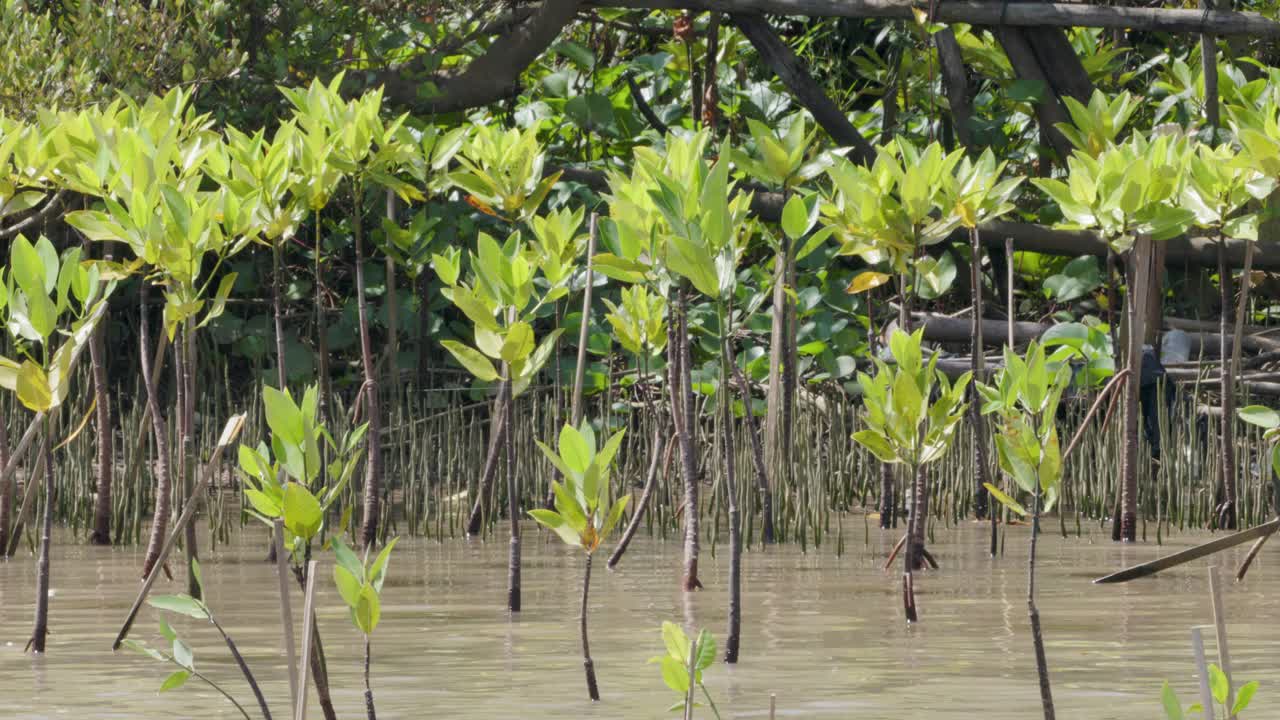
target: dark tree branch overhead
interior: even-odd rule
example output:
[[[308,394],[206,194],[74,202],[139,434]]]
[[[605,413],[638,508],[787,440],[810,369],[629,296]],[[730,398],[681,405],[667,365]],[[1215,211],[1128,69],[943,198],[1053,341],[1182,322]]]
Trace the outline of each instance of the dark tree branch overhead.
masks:
[[[851,147],[853,159],[867,163],[873,162],[875,155],[875,149],[850,122],[844,113],[825,93],[803,67],[799,59],[763,16],[752,14],[733,14],[732,18],[735,24],[744,34],[764,61],[795,96],[796,101],[810,111],[816,121],[838,145]]]
[[[1280,24],[1258,13],[1217,10],[1173,9],[1107,6],[1078,3],[1004,3],[993,0],[946,0],[937,4],[935,21],[945,23],[961,22],[978,25],[1095,27],[1178,33],[1208,32],[1219,35],[1243,35],[1269,39],[1280,38]],[[922,6],[909,0],[586,0],[584,6],[641,9],[681,9],[794,16],[913,19],[912,9]]]
[[[374,73],[375,83],[384,84],[386,99],[426,114],[455,112],[495,102],[519,92],[519,76],[530,65],[554,42],[564,28],[573,21],[582,4],[581,0],[544,0],[527,19],[493,41],[485,54],[473,60],[457,73],[432,75],[421,79],[413,77],[409,67],[391,68]],[[423,98],[421,91],[427,82],[435,83],[437,94]]]

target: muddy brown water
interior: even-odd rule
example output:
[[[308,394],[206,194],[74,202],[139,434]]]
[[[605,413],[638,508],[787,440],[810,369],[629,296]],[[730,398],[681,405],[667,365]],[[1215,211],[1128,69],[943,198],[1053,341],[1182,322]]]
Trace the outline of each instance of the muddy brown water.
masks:
[[[944,566],[918,581],[922,623],[908,628],[903,620],[898,576],[879,569],[897,535],[872,528],[864,546],[862,518],[844,518],[846,553],[838,559],[830,546],[803,554],[794,546],[750,550],[744,557],[742,657],[736,668],[717,663],[705,677],[724,718],[766,718],[772,692],[782,718],[1030,718],[1038,715],[1038,693],[1025,605],[1027,528],[1013,527],[1002,559],[985,556],[985,529],[974,524],[940,532],[932,549]],[[506,538],[484,541],[404,540],[395,551],[380,624],[373,638],[373,681],[379,718],[661,718],[675,699],[647,659],[662,652],[661,621],[691,622],[714,631],[723,648],[726,615],[727,548],[704,545],[704,590],[689,597],[678,591],[680,545],[639,536],[617,571],[593,573],[591,641],[603,700],[594,705],[585,700],[577,622],[581,559],[530,526],[525,534],[524,611],[512,619],[505,610]],[[1078,540],[1047,533],[1040,544],[1040,603],[1059,718],[1158,718],[1160,683],[1168,678],[1188,704],[1196,691],[1188,628],[1211,622],[1204,562],[1123,586],[1093,586],[1092,577],[1182,548],[1208,537],[1198,533],[1124,548],[1099,531]],[[0,718],[223,718],[240,716],[209,688],[195,684],[157,695],[158,685],[172,668],[131,652],[110,653],[111,641],[136,592],[141,549],[104,549],[61,543],[54,554],[49,651],[42,658],[23,654],[33,606],[35,560],[27,555],[0,564]],[[202,562],[209,602],[260,678],[276,718],[290,715],[274,570],[262,561],[265,538],[254,529]],[[1242,585],[1231,584],[1225,596],[1236,679],[1262,681],[1252,717],[1277,716],[1279,706],[1280,572],[1267,547]],[[339,718],[363,718],[361,642],[332,586],[331,561],[325,557],[317,596]],[[255,716],[252,696],[208,625],[181,617],[173,624],[195,650],[196,667],[222,683]],[[133,637],[161,643],[153,609],[144,609]],[[1223,555],[1231,575],[1245,550]],[[159,592],[181,592],[182,582],[159,583]]]

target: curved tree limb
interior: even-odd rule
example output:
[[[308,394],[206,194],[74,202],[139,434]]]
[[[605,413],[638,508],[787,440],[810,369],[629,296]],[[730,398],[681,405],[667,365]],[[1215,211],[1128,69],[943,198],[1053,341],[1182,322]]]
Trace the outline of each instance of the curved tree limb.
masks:
[[[731,17],[765,62],[794,95],[797,102],[809,110],[817,122],[837,144],[852,148],[851,157],[860,162],[870,163],[875,157],[875,149],[850,122],[843,111],[825,93],[804,68],[795,54],[762,15],[735,12]]]
[[[518,92],[520,74],[552,44],[567,25],[574,20],[581,5],[581,0],[545,0],[525,21],[514,25],[510,31],[494,40],[485,54],[478,57],[456,74],[437,74],[421,80],[410,76],[409,67],[392,68],[374,73],[375,82],[385,85],[385,97],[392,102],[411,107],[418,112],[429,114],[454,112],[495,102]],[[427,82],[434,83],[437,93],[430,97],[420,97],[422,88]]]
[[[19,233],[43,221],[60,208],[63,204],[67,194],[67,190],[58,190],[46,203],[40,210],[17,223],[7,228],[0,229],[0,239],[8,239],[14,237]]]

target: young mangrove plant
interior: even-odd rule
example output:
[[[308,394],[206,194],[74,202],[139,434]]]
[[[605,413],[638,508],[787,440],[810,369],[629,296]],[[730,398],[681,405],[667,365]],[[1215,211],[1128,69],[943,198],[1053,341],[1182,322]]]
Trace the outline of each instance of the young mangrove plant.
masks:
[[[1242,316],[1237,323],[1230,323],[1232,301],[1232,275],[1226,264],[1225,246],[1228,238],[1252,242],[1257,240],[1260,213],[1242,212],[1249,201],[1267,198],[1275,186],[1275,180],[1264,176],[1254,168],[1254,162],[1260,162],[1264,148],[1259,146],[1247,161],[1230,145],[1217,146],[1199,145],[1189,155],[1181,203],[1195,214],[1195,225],[1217,238],[1219,293],[1221,304],[1219,327],[1219,380],[1222,406],[1220,451],[1218,461],[1220,500],[1215,510],[1215,526],[1224,529],[1236,529],[1238,522],[1238,472],[1236,466],[1235,418],[1236,382]],[[1280,149],[1280,145],[1270,143],[1272,153]],[[1242,286],[1242,292],[1247,292],[1247,276]],[[1242,298],[1241,303],[1247,305],[1247,298]]]
[[[480,382],[498,382],[499,391],[492,421],[498,423],[475,500],[475,508],[482,509],[488,483],[495,475],[498,459],[505,450],[508,468],[508,513],[511,521],[507,603],[509,611],[516,612],[521,608],[520,571],[519,493],[511,432],[514,400],[524,393],[551,356],[562,329],[558,328],[537,341],[532,322],[541,307],[565,295],[569,274],[564,272],[557,284],[535,283],[535,272],[541,268],[545,279],[551,259],[523,241],[517,231],[501,246],[488,234],[480,233],[477,252],[471,253],[472,278],[470,284],[459,281],[458,253],[435,256],[433,266],[448,287],[442,292],[473,323],[475,347],[451,339],[441,342],[451,355]],[[467,531],[479,530],[476,509]]]
[[[40,475],[43,470],[43,497],[33,633],[26,647],[38,653],[45,652],[48,629],[48,605],[51,577],[51,551],[54,509],[57,503],[53,459],[52,415],[68,398],[77,360],[91,338],[105,310],[105,299],[115,284],[100,288],[98,268],[80,264],[80,248],[72,248],[59,258],[51,242],[43,236],[33,245],[20,233],[10,246],[10,270],[0,286],[0,306],[21,361],[0,356],[0,386],[13,392],[23,406],[35,413],[30,428],[40,433],[40,448],[33,471],[28,477],[24,496],[15,518],[12,537],[0,537],[0,556],[15,552],[20,526],[27,514]],[[54,350],[50,340],[63,331],[69,336]],[[60,331],[59,324],[67,323],[69,329]]]
[[[983,295],[982,268],[983,250],[979,226],[1009,213],[1015,208],[1010,200],[1024,179],[1020,177],[1002,179],[1006,162],[996,162],[994,154],[988,148],[974,162],[966,156],[956,167],[953,182],[948,190],[955,213],[961,224],[968,232],[970,241],[971,336],[970,349],[970,369],[974,378],[982,378],[985,372],[983,328]],[[974,507],[976,516],[981,520],[989,512],[988,493],[984,486],[990,482],[987,450],[986,425],[976,401],[969,404],[973,452],[973,468],[975,483]]]
[[[905,466],[914,482],[915,492],[910,509],[905,544],[903,587],[904,610],[909,623],[918,621],[914,590],[914,571],[923,568],[929,553],[915,538],[924,537],[929,493],[927,465],[941,459],[949,449],[965,410],[964,396],[971,376],[967,371],[952,384],[937,368],[937,354],[924,363],[921,346],[922,329],[910,335],[897,329],[891,336],[889,347],[895,363],[893,367],[876,358],[877,372],[874,377],[859,372],[857,379],[862,392],[864,405],[861,416],[866,428],[853,434],[853,439],[886,464]]]
[[[1222,706],[1222,710],[1226,718],[1235,718],[1250,706],[1259,687],[1258,681],[1247,682],[1237,690],[1234,699],[1234,704],[1230,704],[1230,680],[1217,664],[1209,663],[1208,668],[1208,683],[1210,695],[1215,703]],[[1201,702],[1193,703],[1184,709],[1176,693],[1167,681],[1164,681],[1161,693],[1161,703],[1166,720],[1185,720],[1193,714],[1208,718],[1213,716],[1212,708],[1206,709]]]
[[[766,464],[774,473],[786,473],[786,487],[790,487],[794,471],[792,428],[798,371],[796,291],[796,263],[812,248],[811,243],[799,246],[809,228],[811,215],[805,208],[802,222],[793,220],[794,214],[784,213],[774,261],[772,302],[764,441]],[[751,180],[782,192],[787,199],[786,208],[805,207],[798,194],[800,186],[820,176],[829,162],[829,156],[810,157],[818,129],[809,126],[805,112],[799,111],[781,120],[782,132],[753,118],[746,119],[754,151],[734,150],[733,163]],[[762,499],[762,537],[766,543],[773,543],[772,486],[766,483]]]
[[[584,669],[589,697],[595,702],[600,699],[593,661],[590,654],[587,621],[592,561],[595,552],[608,538],[620,519],[630,499],[630,495],[623,495],[611,503],[610,470],[624,435],[623,431],[615,432],[598,450],[595,434],[589,423],[585,421],[579,430],[567,424],[561,429],[556,451],[538,441],[538,446],[564,479],[563,484],[553,481],[555,509],[533,509],[528,513],[540,524],[556,533],[568,546],[581,548],[585,556],[580,622]]]
[[[841,244],[840,255],[857,255],[871,265],[885,263],[898,280],[898,327],[906,333],[911,328],[911,305],[908,294],[909,278],[913,272],[920,282],[940,283],[936,276],[943,271],[937,260],[921,256],[924,247],[944,241],[960,223],[960,216],[951,205],[947,191],[953,180],[952,174],[964,153],[962,149],[949,154],[936,142],[921,150],[904,138],[899,138],[878,150],[873,164],[868,168],[844,158],[837,159],[826,171],[834,187],[823,203],[821,211],[827,225]],[[881,468],[881,528],[896,526],[895,484],[891,467]],[[853,286],[871,287],[888,278],[856,278]],[[921,533],[913,540],[920,548],[924,548],[925,537]],[[914,492],[918,501],[921,488],[916,487]]]
[[[244,511],[272,528],[279,520],[283,533],[282,541],[297,583],[304,588],[307,582],[306,569],[312,554],[312,541],[324,533],[329,512],[341,499],[360,461],[367,424],[361,424],[336,441],[319,420],[319,388],[313,384],[304,393],[300,404],[285,390],[263,387],[263,404],[271,439],[254,447],[240,445],[238,455],[244,494],[250,505]],[[322,711],[327,719],[336,716],[330,697],[324,651],[318,628],[313,621],[309,664]],[[338,527],[348,529],[353,508],[349,506],[342,512]],[[326,453],[332,459],[325,465]]]
[[[1113,537],[1130,543],[1137,539],[1139,408],[1139,384],[1144,336],[1145,313],[1138,309],[1146,306],[1152,272],[1153,243],[1180,235],[1194,218],[1194,213],[1178,205],[1187,155],[1185,139],[1164,135],[1150,139],[1138,132],[1123,144],[1106,146],[1096,157],[1077,149],[1068,160],[1068,181],[1037,178],[1032,182],[1057,203],[1069,227],[1095,229],[1117,254],[1126,254],[1126,359],[1128,374],[1124,404],[1123,454],[1120,510],[1114,521]]]
[[[998,432],[995,438],[1000,467],[1023,490],[1032,495],[1030,552],[1028,558],[1028,586],[1027,601],[1039,679],[1042,707],[1046,720],[1054,720],[1054,709],[1039,613],[1035,598],[1036,547],[1041,513],[1052,508],[1058,498],[1062,474],[1062,456],[1056,426],[1057,411],[1062,395],[1073,379],[1069,364],[1052,362],[1040,344],[1032,341],[1024,357],[1018,357],[1010,347],[1005,349],[1005,365],[997,374],[992,385],[976,383],[978,393],[983,399],[982,413],[996,415]],[[988,490],[1004,505],[1023,517],[1029,515],[1016,500],[989,483]]]
[[[666,322],[666,299],[659,293],[650,294],[643,284],[621,289],[619,306],[604,299],[610,311],[606,317],[622,347],[635,356],[640,373],[632,387],[641,395],[644,407],[653,424],[653,433],[650,449],[651,455],[642,494],[633,510],[632,516],[607,564],[611,570],[617,565],[642,521],[657,483],[668,424],[652,401],[648,389],[650,360],[654,356],[660,356],[668,341]]]
[[[362,562],[350,548],[343,543],[340,537],[335,536],[331,541],[337,563],[334,568],[334,577],[337,588],[350,613],[351,622],[364,635],[364,676],[366,713],[368,720],[376,720],[375,706],[370,682],[371,650],[370,638],[380,619],[381,613],[381,595],[391,553],[399,537],[391,538],[370,565],[368,545],[365,550],[365,557]]]
[[[682,627],[665,620],[662,627],[662,637],[667,654],[652,657],[648,663],[660,665],[663,680],[669,689],[678,694],[679,700],[670,707],[668,711],[682,711],[685,720],[692,720],[694,709],[700,705],[694,701],[695,690],[700,689],[717,720],[721,717],[711,696],[703,682],[702,672],[714,664],[717,652],[715,639],[708,630],[701,630],[692,642]]]
[[[159,619],[160,632],[167,642],[171,643],[172,653],[168,654],[141,641],[130,639],[123,641],[125,646],[160,661],[177,665],[178,669],[167,676],[160,686],[160,692],[176,689],[182,686],[192,677],[196,677],[212,687],[236,707],[245,718],[250,717],[244,708],[223,688],[195,669],[194,654],[190,646],[178,636],[161,615]],[[204,601],[186,594],[151,596],[146,602],[158,610],[173,612],[199,620],[207,620],[225,643],[234,661],[252,690],[264,720],[271,720],[272,716],[265,698],[253,673],[231,637],[217,620],[212,610]],[[195,583],[199,588],[202,584],[199,561],[194,561],[191,566]]]
[[[91,240],[120,242],[127,245],[136,258],[126,269],[149,268],[148,282],[163,287],[165,335],[175,346],[176,404],[183,495],[191,493],[196,465],[195,430],[195,355],[197,330],[222,314],[237,274],[225,273],[211,292],[211,283],[223,260],[241,250],[258,231],[254,226],[254,198],[241,198],[230,186],[202,187],[210,177],[207,162],[211,156],[218,157],[221,138],[208,128],[208,116],[196,115],[190,104],[190,95],[176,89],[139,107],[131,105],[86,118],[88,136],[77,143],[60,177],[68,189],[99,197],[105,209],[68,212],[65,220]],[[168,521],[169,506],[167,478],[158,477],[156,515],[143,576],[152,571]],[[188,564],[197,557],[195,525],[188,525],[183,545]],[[162,417],[154,397],[158,391],[154,375],[147,385],[153,423]],[[194,596],[199,592],[188,573],[188,593]],[[214,272],[207,273],[206,257],[212,256]],[[157,436],[157,447],[168,446]]]
[[[738,265],[752,227],[747,221],[750,195],[733,195],[728,162],[722,160],[699,170],[700,182],[689,185],[667,175],[657,175],[658,191],[653,194],[654,202],[669,224],[665,262],[670,271],[683,279],[714,304],[717,321],[720,375],[717,395],[718,409],[724,422],[721,443],[725,468],[725,491],[728,501],[730,561],[729,570],[729,625],[726,643],[726,662],[735,663],[738,657],[741,620],[741,514],[738,502],[733,406],[730,390],[733,384],[731,335],[732,304],[737,284]],[[728,159],[729,149],[727,143],[721,148],[720,157]],[[743,397],[746,412],[751,413],[750,397]]]

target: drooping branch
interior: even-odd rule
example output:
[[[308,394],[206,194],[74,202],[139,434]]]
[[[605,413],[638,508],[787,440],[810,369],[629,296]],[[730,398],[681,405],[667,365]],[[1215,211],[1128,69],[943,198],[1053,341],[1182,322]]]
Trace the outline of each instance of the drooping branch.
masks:
[[[421,79],[413,76],[412,68],[407,66],[386,69],[374,73],[374,82],[385,86],[385,97],[390,101],[426,114],[447,113],[485,105],[518,93],[520,74],[554,42],[564,28],[573,21],[582,4],[580,0],[545,0],[527,19],[493,41],[485,54],[473,60],[457,73],[432,75]],[[421,91],[426,83],[434,84],[436,92],[424,98]]]
[[[945,23],[961,22],[976,25],[1095,27],[1159,32],[1250,36],[1266,39],[1280,38],[1280,23],[1253,12],[1109,6],[1079,3],[1006,3],[990,0],[947,0],[936,5],[935,21]],[[583,5],[590,7],[676,10],[681,9],[794,16],[913,19],[912,9],[919,6],[910,0],[587,0]]]
[[[799,59],[762,15],[735,13],[732,17],[735,24],[744,34],[764,61],[795,96],[796,101],[810,111],[816,121],[831,137],[837,144],[852,148],[851,157],[861,162],[871,162],[875,156],[875,149],[852,124],[841,110],[825,93],[803,67]]]

